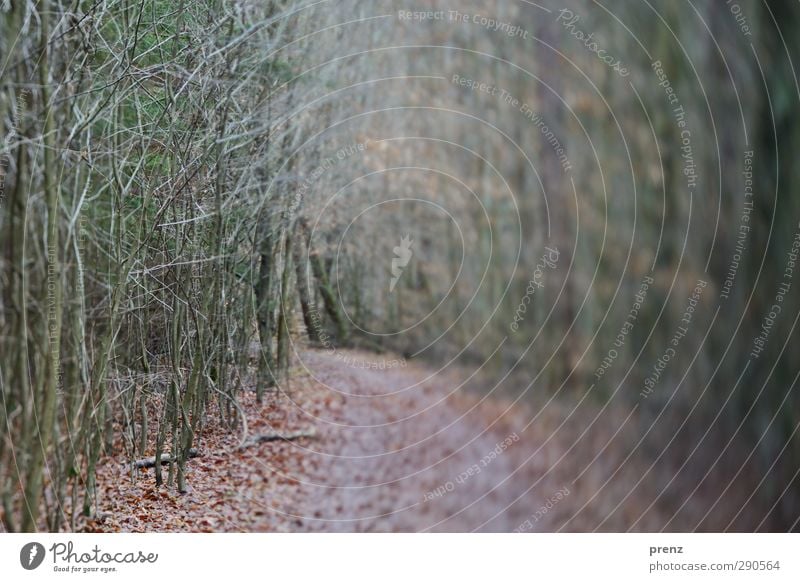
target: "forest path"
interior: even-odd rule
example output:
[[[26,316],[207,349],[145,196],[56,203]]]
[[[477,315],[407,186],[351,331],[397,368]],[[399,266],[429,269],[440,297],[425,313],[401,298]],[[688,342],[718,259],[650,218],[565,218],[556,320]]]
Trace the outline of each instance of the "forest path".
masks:
[[[599,529],[623,531],[636,519],[635,529],[651,530],[668,520],[657,502],[650,508],[640,500],[658,492],[649,486],[637,496],[630,495],[636,478],[645,472],[615,441],[615,430],[625,421],[622,415],[606,409],[606,421],[585,433],[593,409],[578,413],[555,400],[537,412],[493,393],[463,387],[465,370],[437,371],[429,366],[355,350],[306,350],[297,355],[289,381],[279,394],[268,395],[260,406],[251,391],[243,394],[240,402],[248,420],[247,435],[235,434],[211,423],[196,440],[202,455],[188,463],[189,494],[179,495],[171,488],[155,488],[150,470],[141,472],[134,483],[123,459],[108,459],[99,469],[102,498],[100,518],[87,524],[87,531],[318,531],[341,532],[380,531],[575,531]],[[315,437],[263,442],[240,448],[241,439],[275,433],[284,434],[313,431]]]
[[[521,491],[519,480],[509,478],[516,467],[508,454],[521,440],[510,426],[510,417],[503,418],[497,410],[493,416],[477,406],[471,411],[466,399],[458,399],[459,378],[454,374],[436,374],[428,368],[412,365],[400,368],[399,361],[370,354],[306,352],[301,359],[328,403],[316,424],[320,439],[310,444],[311,473],[301,487],[304,493],[299,510],[308,531],[407,531],[440,530],[470,531],[477,528],[511,531],[528,517],[522,510],[504,510]],[[396,367],[377,369],[383,365]]]
[[[564,454],[575,439],[575,431],[557,431],[565,412],[553,405],[531,425],[532,412],[494,395],[482,398],[462,386],[464,371],[440,372],[413,362],[401,368],[391,357],[352,351],[342,352],[308,351],[300,356],[302,390],[310,388],[312,406],[301,414],[317,416],[311,421],[319,436],[292,456],[306,471],[300,481],[291,529],[306,531],[472,531],[555,530],[568,521],[589,496],[576,495],[576,461],[587,459],[583,453],[563,463]],[[568,530],[599,524],[604,517],[595,503],[582,511],[580,517],[567,524]],[[593,470],[583,475],[584,489],[596,491],[603,477]]]

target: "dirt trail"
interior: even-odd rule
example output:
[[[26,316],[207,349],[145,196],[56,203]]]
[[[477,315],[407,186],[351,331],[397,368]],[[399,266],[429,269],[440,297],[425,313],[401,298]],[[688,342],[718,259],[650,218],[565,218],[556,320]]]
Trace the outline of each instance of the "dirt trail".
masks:
[[[266,405],[257,405],[251,392],[241,397],[250,436],[270,432],[315,431],[316,438],[261,443],[242,450],[238,446],[241,435],[230,434],[220,427],[208,426],[197,442],[203,456],[190,462],[188,478],[193,490],[187,495],[176,495],[172,489],[155,489],[150,474],[140,475],[134,484],[119,458],[99,468],[104,492],[100,518],[86,527],[95,531],[459,531],[593,531],[658,530],[669,521],[672,529],[695,529],[698,512],[695,499],[671,499],[656,482],[656,474],[625,446],[636,441],[622,435],[636,420],[628,411],[602,410],[602,422],[592,423],[600,404],[566,408],[557,398],[537,411],[481,390],[460,389],[464,372],[438,373],[420,364],[390,367],[397,359],[354,351],[336,352],[308,350],[301,353],[285,393],[271,397]],[[683,505],[678,517],[663,509]],[[388,361],[387,369],[369,368]]]
[[[309,530],[340,531],[402,531],[441,530],[469,531],[481,527],[504,530],[514,529],[527,517],[518,511],[497,512],[514,499],[514,488],[499,485],[516,469],[509,454],[521,439],[506,423],[500,422],[489,428],[491,421],[454,404],[454,398],[446,395],[457,383],[457,378],[430,377],[429,370],[417,368],[360,369],[357,364],[346,364],[325,353],[310,353],[303,359],[315,377],[323,379],[339,404],[318,423],[320,434],[317,469],[309,476],[314,485],[304,485],[305,495],[300,509]]]
[[[314,423],[320,436],[304,453],[311,468],[302,480],[295,528],[310,531],[512,531],[516,529],[552,531],[564,525],[571,530],[599,524],[604,517],[596,503],[581,512],[578,518],[566,523],[587,500],[580,493],[581,483],[572,483],[578,472],[573,454],[571,467],[559,460],[574,441],[574,431],[561,429],[559,436],[556,407],[531,425],[532,412],[493,397],[482,401],[459,386],[463,380],[455,374],[434,374],[430,368],[413,365],[388,369],[364,369],[352,360],[381,363],[381,356],[348,352],[344,361],[326,352],[306,352],[301,359],[327,403]],[[583,488],[602,477],[594,470],[583,474]],[[612,520],[610,527],[621,527]]]

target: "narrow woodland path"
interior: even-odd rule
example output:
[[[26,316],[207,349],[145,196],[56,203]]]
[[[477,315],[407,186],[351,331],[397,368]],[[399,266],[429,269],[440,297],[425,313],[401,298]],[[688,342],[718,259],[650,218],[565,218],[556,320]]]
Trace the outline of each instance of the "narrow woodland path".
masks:
[[[242,400],[248,419],[248,447],[239,448],[241,437],[210,426],[199,439],[200,457],[189,462],[190,493],[184,495],[153,487],[152,470],[139,475],[135,485],[118,459],[101,467],[101,487],[105,487],[100,518],[86,526],[91,531],[487,531],[624,530],[633,522],[637,530],[654,530],[673,516],[660,509],[664,498],[648,479],[634,489],[646,469],[616,443],[613,432],[624,424],[625,416],[606,409],[604,427],[583,433],[591,417],[551,403],[539,413],[500,397],[466,389],[457,373],[436,373],[434,369],[413,363],[387,369],[368,369],[393,357],[353,351],[336,353],[308,349],[296,361],[286,394],[274,395],[268,404],[258,406],[251,394]],[[282,441],[254,442],[257,435],[313,433],[312,437]],[[691,499],[682,514],[690,516],[694,506]],[[680,515],[673,524],[686,527]]]
[[[603,529],[626,530],[632,513],[641,518],[636,529],[653,529],[666,520],[657,502],[651,507],[627,496],[636,480],[644,471],[614,441],[614,429],[624,425],[624,414],[606,409],[607,422],[591,431],[584,431],[596,409],[577,412],[553,400],[540,413],[480,386],[480,391],[466,388],[466,371],[438,372],[433,367],[413,364],[385,370],[362,368],[360,362],[380,364],[384,357],[351,351],[340,357],[318,351],[303,353],[302,366],[327,403],[315,424],[320,437],[309,443],[306,457],[309,467],[297,509],[298,519],[292,526],[303,531],[539,531]]]
[[[305,362],[312,374],[325,382],[339,404],[319,422],[320,438],[313,455],[315,468],[309,480],[318,485],[308,485],[300,510],[308,530],[343,531],[417,531],[429,529],[467,531],[480,527],[504,530],[514,529],[526,518],[525,512],[511,511],[497,516],[498,509],[513,501],[520,488],[501,484],[516,468],[509,452],[521,441],[508,420],[487,414],[486,410],[478,408],[469,413],[469,402],[447,395],[461,384],[455,376],[433,375],[431,370],[423,368],[360,369],[358,363],[346,364],[325,353],[306,354]],[[381,357],[361,355],[365,361],[379,362]]]

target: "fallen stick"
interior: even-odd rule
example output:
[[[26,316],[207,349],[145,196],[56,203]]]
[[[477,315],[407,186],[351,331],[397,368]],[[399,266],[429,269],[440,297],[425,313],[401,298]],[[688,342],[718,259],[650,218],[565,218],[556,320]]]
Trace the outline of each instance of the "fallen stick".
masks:
[[[146,468],[154,468],[156,464],[156,457],[154,456],[135,461],[134,464],[135,468],[139,469]],[[161,464],[164,465],[172,463],[176,461],[175,457],[169,453],[161,454]],[[195,458],[199,456],[198,450],[194,448],[189,450],[189,458]]]
[[[287,433],[270,433],[255,435],[247,439],[239,448],[245,448],[257,444],[274,441],[290,441],[302,438],[314,438],[317,436],[316,432],[313,428],[307,431],[299,431]]]

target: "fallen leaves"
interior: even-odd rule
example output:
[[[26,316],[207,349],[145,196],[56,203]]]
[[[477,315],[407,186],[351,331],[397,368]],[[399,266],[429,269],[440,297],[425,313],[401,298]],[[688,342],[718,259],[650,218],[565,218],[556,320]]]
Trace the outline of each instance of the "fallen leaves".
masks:
[[[570,498],[548,512],[536,527],[545,530],[587,531],[601,524],[607,529],[625,529],[643,513],[639,496],[624,495],[644,473],[643,490],[657,491],[639,458],[629,456],[624,446],[605,447],[618,436],[608,427],[623,426],[627,411],[610,408],[604,412],[607,422],[586,433],[593,409],[576,412],[564,402],[554,402],[538,413],[497,396],[488,397],[479,391],[452,390],[461,380],[441,374],[425,381],[428,372],[415,366],[393,371],[367,371],[343,368],[323,352],[309,352],[308,364],[325,384],[318,383],[309,375],[301,375],[291,381],[291,398],[276,393],[260,406],[252,392],[243,393],[240,403],[248,421],[249,447],[239,448],[242,435],[231,432],[211,417],[195,444],[202,455],[187,462],[188,493],[181,495],[173,488],[154,486],[154,470],[139,470],[132,479],[129,466],[119,458],[105,459],[98,469],[99,515],[83,524],[85,532],[416,531],[423,529],[458,531],[512,531],[542,505],[542,501],[569,483]],[[513,432],[521,439],[492,460],[491,466],[459,482],[458,477],[490,453]],[[652,529],[665,522],[665,507],[656,502],[636,525],[641,529]],[[459,485],[433,501],[425,500],[425,494],[449,483]],[[295,440],[257,439],[257,435],[297,435]]]
[[[232,433],[211,417],[196,446],[203,454],[187,462],[187,480],[191,489],[183,495],[168,486],[156,487],[154,469],[138,469],[133,481],[126,459],[105,458],[98,467],[98,501],[101,510],[97,518],[84,520],[81,530],[87,532],[142,532],[283,531],[296,527],[286,513],[291,513],[291,490],[296,489],[298,481],[297,473],[312,462],[283,440],[254,444],[246,451],[237,449],[240,435]],[[247,416],[251,435],[280,433],[295,436],[304,430],[299,413],[287,414],[275,397],[264,405],[258,405],[252,392],[242,394],[240,403]],[[323,402],[313,402],[314,384],[310,379],[305,379],[306,390],[297,379],[292,382],[293,398],[310,398],[305,407],[321,407]],[[166,480],[168,466],[163,466],[163,475]]]

